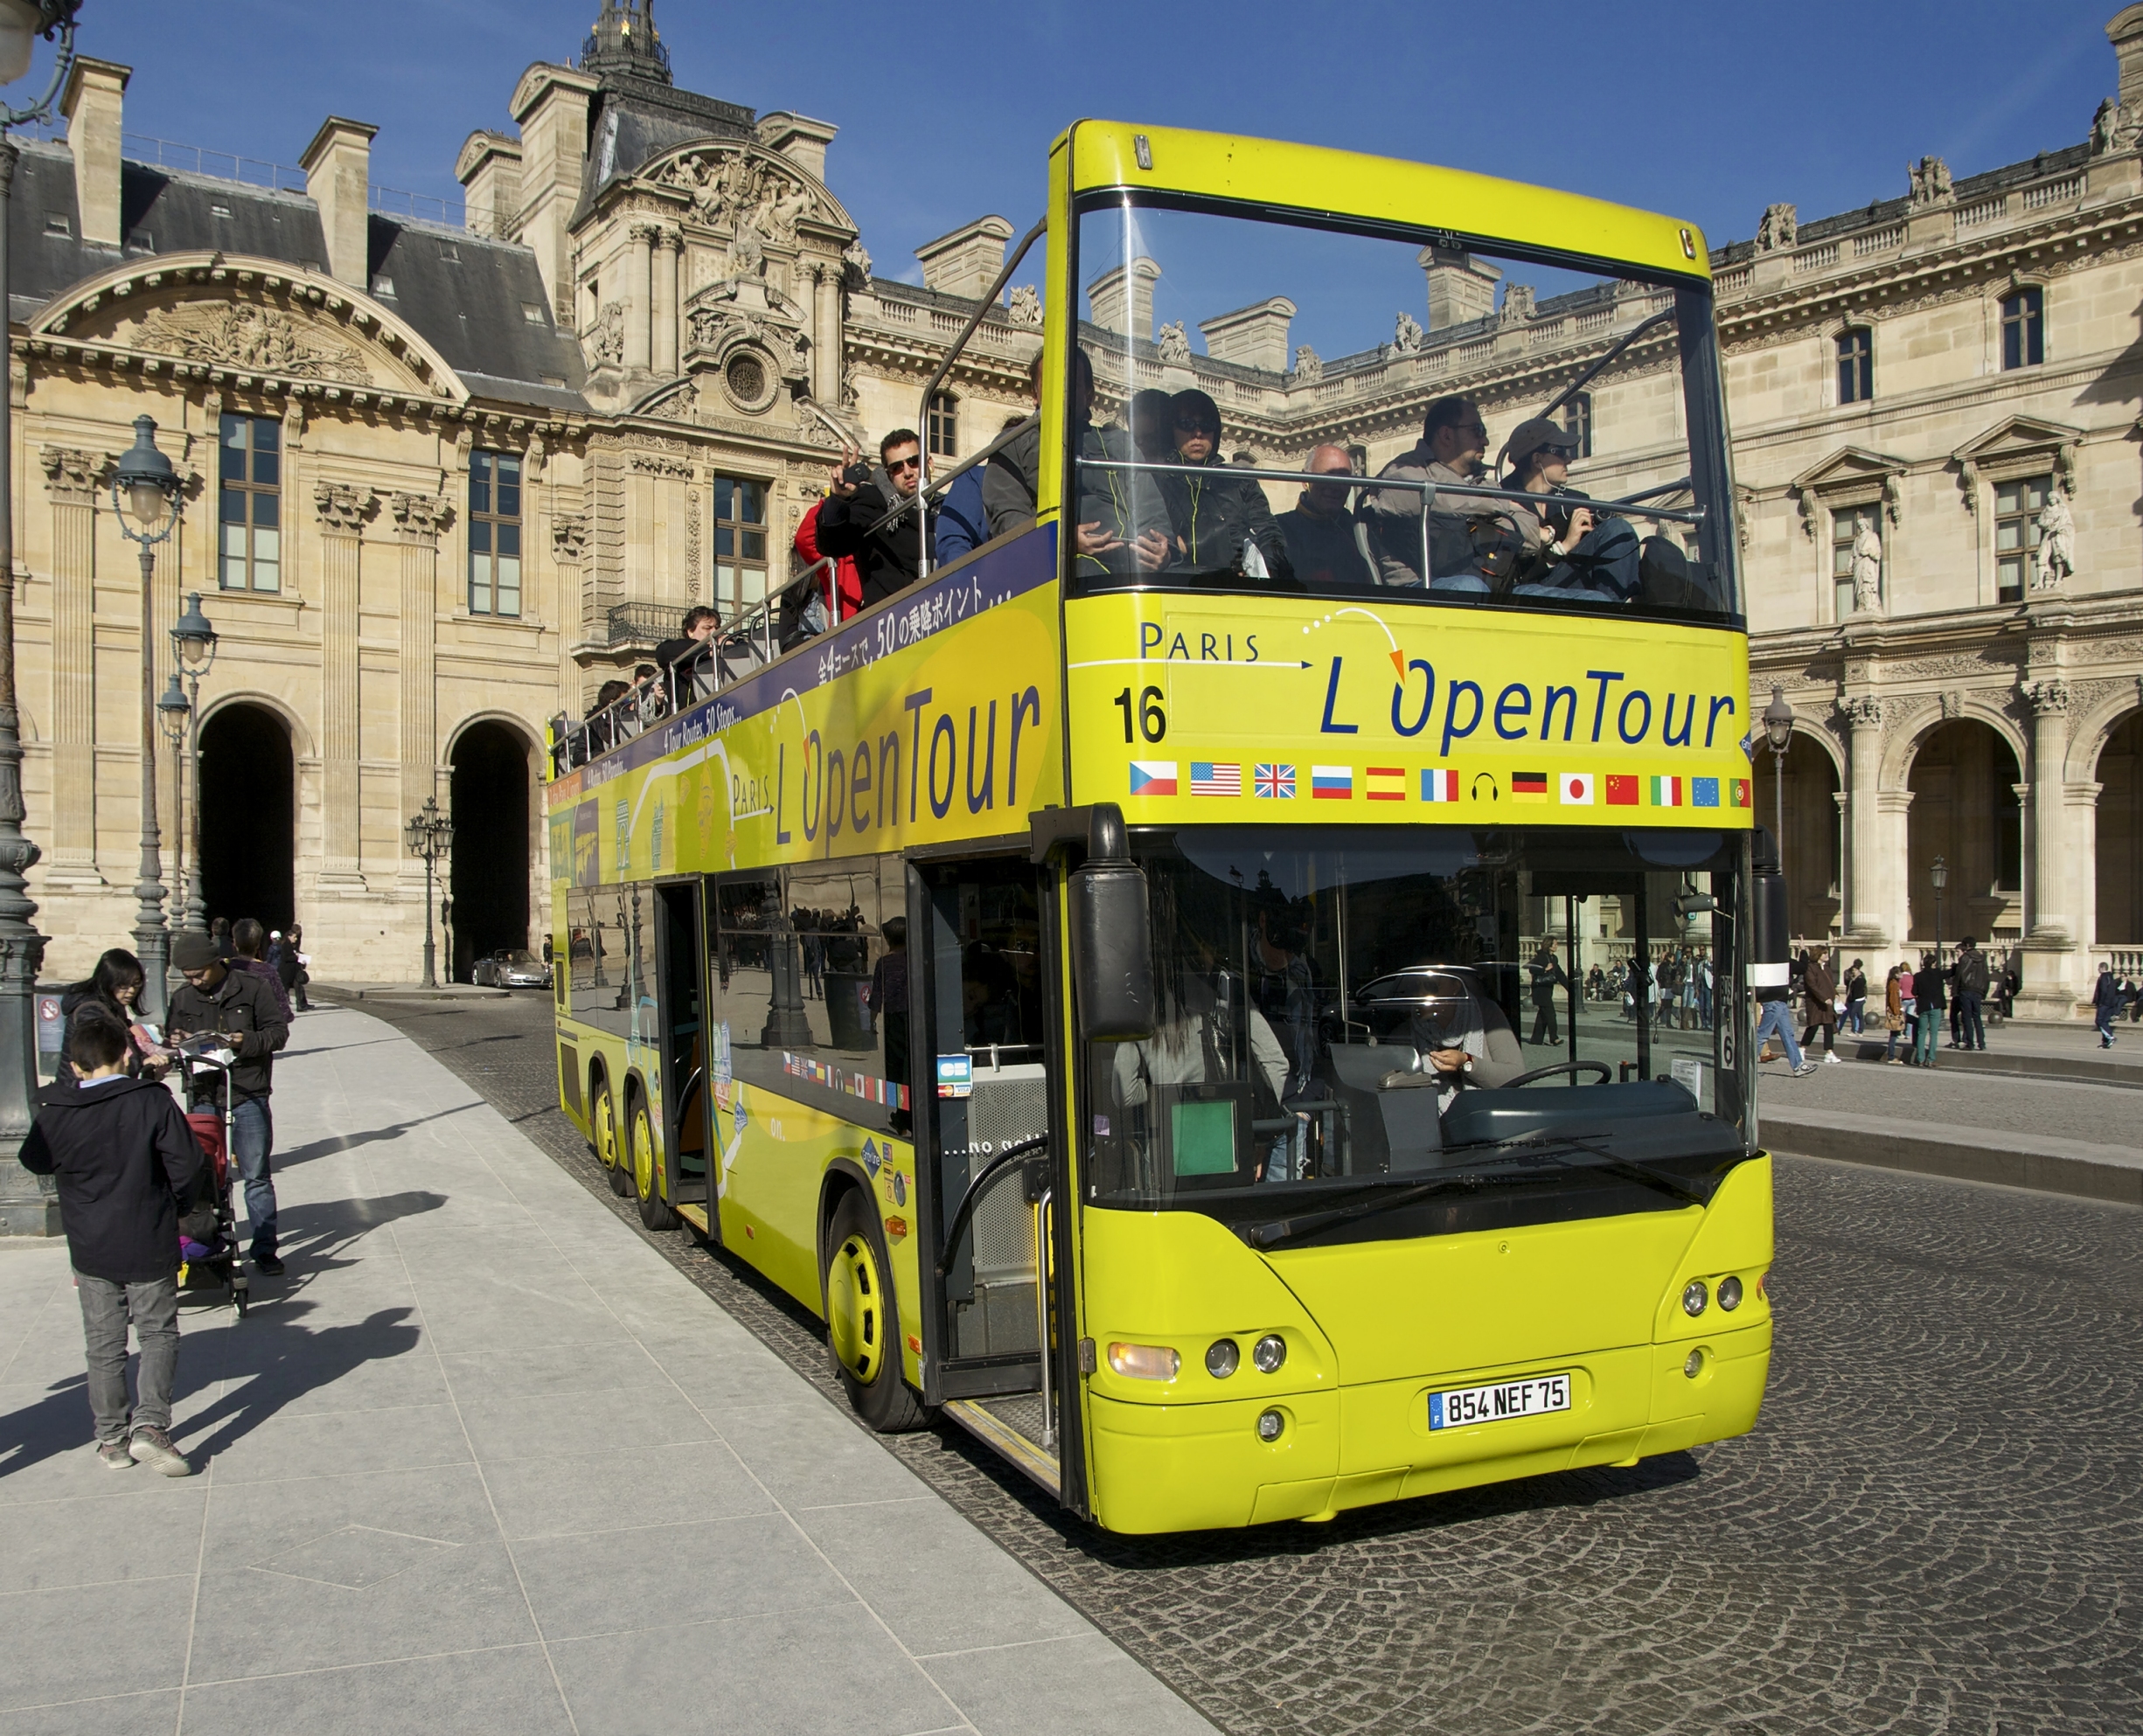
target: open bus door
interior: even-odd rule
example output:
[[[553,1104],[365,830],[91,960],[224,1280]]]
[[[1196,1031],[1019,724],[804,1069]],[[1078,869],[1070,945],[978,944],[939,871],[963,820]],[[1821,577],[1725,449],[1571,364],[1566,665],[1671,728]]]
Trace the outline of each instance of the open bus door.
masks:
[[[927,1359],[925,1396],[1054,1493],[1075,1501],[1078,1471],[1066,1468],[1065,1443],[1078,1427],[1058,1371],[1068,1327],[1066,1170],[1051,1129],[1062,1125],[1061,1070],[1047,1065],[1061,1042],[1061,976],[1053,884],[1022,854],[915,863],[910,875],[910,932],[925,936],[916,999],[922,1020],[913,1071],[927,1111],[917,1118],[918,1161],[934,1195],[924,1265],[925,1314],[934,1353]]]
[[[699,882],[689,881],[661,885],[655,889],[659,903],[657,939],[659,990],[658,1014],[664,1114],[660,1173],[634,1177],[643,1219],[652,1228],[668,1227],[679,1217],[709,1234],[707,1067],[701,973],[704,968]]]

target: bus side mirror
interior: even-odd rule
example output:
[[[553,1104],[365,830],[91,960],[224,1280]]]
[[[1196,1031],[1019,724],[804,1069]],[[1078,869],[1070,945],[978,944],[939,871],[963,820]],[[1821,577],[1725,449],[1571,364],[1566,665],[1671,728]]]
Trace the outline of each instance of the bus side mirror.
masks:
[[[1069,876],[1070,936],[1080,1038],[1084,1042],[1116,1042],[1147,1039],[1154,1034],[1155,986],[1147,884],[1144,872],[1129,859],[1120,815],[1110,806],[1105,819],[1096,816],[1089,859]]]

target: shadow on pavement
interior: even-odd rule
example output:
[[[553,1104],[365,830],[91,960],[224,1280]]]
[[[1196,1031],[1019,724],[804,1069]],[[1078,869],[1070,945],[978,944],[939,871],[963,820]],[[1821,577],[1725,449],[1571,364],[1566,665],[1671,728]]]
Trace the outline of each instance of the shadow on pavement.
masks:
[[[221,1364],[211,1378],[231,1386],[206,1409],[178,1424],[173,1432],[198,1469],[296,1399],[334,1384],[365,1364],[409,1354],[420,1345],[422,1333],[409,1319],[413,1307],[383,1308],[360,1322],[311,1330],[299,1319],[312,1305],[288,1299],[228,1326],[205,1358]]]
[[[342,1154],[378,1142],[392,1140],[416,1127],[482,1107],[479,1102],[469,1102],[393,1124],[349,1134],[337,1134],[274,1154],[273,1163],[278,1169],[294,1166],[319,1157]]]

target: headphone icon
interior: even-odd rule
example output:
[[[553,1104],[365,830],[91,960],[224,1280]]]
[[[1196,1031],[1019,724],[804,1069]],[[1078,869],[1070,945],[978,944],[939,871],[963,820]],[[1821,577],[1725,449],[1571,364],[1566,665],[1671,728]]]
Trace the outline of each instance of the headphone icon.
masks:
[[[1481,788],[1484,780],[1487,785],[1487,801],[1493,802],[1499,800],[1499,789],[1493,774],[1483,772],[1476,774],[1470,787],[1470,801],[1479,802],[1482,799]]]

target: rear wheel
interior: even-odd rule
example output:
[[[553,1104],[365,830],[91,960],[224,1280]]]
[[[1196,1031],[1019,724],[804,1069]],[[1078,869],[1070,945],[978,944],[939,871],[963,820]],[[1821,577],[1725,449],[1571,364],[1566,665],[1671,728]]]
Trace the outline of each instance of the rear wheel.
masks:
[[[602,1168],[612,1192],[622,1197],[628,1192],[630,1184],[623,1155],[613,1097],[607,1080],[596,1084],[592,1098],[591,1115],[592,1141],[596,1156]]]
[[[633,1188],[643,1225],[651,1231],[665,1231],[676,1227],[680,1221],[661,1194],[658,1156],[655,1145],[651,1114],[644,1096],[635,1101],[631,1121],[631,1167]]]
[[[880,1229],[860,1194],[847,1189],[838,1204],[827,1233],[823,1285],[829,1345],[835,1368],[852,1407],[875,1432],[898,1434],[922,1427],[925,1420],[922,1405],[902,1378],[897,1309]]]

